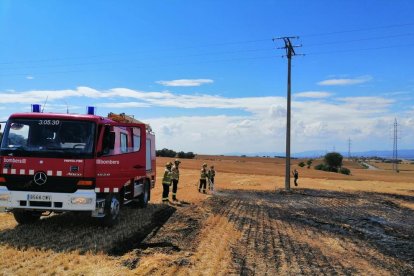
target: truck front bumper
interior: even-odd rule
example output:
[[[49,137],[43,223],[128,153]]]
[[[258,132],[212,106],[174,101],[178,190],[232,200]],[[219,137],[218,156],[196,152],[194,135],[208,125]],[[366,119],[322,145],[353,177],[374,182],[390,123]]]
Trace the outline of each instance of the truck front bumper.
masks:
[[[96,194],[94,190],[79,190],[74,193],[57,193],[41,192],[19,191],[11,191],[7,189],[7,187],[0,186],[0,207],[4,207],[9,210],[14,209],[39,210],[48,211],[95,211],[97,207],[96,204]]]

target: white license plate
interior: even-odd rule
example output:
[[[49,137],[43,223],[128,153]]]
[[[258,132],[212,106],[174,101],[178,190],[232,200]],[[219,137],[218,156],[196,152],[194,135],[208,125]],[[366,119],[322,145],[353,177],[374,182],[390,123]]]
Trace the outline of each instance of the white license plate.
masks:
[[[34,194],[28,194],[27,199],[28,197],[28,201],[51,201],[51,197],[50,195]]]

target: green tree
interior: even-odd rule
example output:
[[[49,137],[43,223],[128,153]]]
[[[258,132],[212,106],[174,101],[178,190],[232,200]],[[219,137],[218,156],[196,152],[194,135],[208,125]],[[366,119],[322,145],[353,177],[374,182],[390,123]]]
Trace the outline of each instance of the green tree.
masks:
[[[193,159],[195,156],[196,155],[192,152],[188,152],[185,154],[185,158],[189,159]]]
[[[313,159],[308,159],[306,162],[308,170],[310,168],[313,162]]]
[[[161,149],[163,150],[157,150],[156,152],[156,156],[165,157],[172,157],[172,158],[176,156],[176,152],[172,150],[165,148]]]
[[[305,163],[303,161],[299,163],[298,166],[303,167],[305,166]]]
[[[343,157],[340,153],[334,152],[330,152],[325,155],[324,160],[325,164],[333,171],[337,171],[342,167]]]
[[[343,167],[340,169],[340,173],[347,175],[350,175],[351,171],[347,168]]]

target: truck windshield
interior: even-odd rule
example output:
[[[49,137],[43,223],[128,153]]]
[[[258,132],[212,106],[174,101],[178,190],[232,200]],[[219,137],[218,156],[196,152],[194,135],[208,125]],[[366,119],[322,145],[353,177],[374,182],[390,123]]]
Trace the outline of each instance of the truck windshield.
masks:
[[[93,157],[95,130],[95,123],[86,121],[78,121],[51,119],[10,119],[5,128],[0,149],[2,155],[45,157],[87,158]]]

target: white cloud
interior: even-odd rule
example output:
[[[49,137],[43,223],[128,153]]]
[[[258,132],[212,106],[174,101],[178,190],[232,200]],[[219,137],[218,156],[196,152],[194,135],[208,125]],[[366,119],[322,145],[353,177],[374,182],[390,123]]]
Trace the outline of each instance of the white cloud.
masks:
[[[325,86],[339,86],[352,85],[365,83],[371,81],[373,78],[370,76],[360,76],[362,77],[354,78],[341,78],[324,80],[317,83],[318,85]]]
[[[157,146],[200,153],[254,152],[263,151],[276,151],[283,152],[285,147],[286,105],[286,97],[225,97],[216,95],[196,94],[187,95],[175,94],[168,91],[150,92],[121,88],[115,88],[107,90],[99,90],[87,87],[79,87],[75,89],[50,91],[45,90],[0,93],[0,102],[5,109],[1,110],[0,116],[20,104],[27,104],[26,112],[30,110],[30,103],[43,103],[48,96],[47,112],[57,109],[66,112],[65,101],[76,103],[75,107],[69,105],[70,111],[81,110],[87,105],[96,105],[100,114],[107,112],[123,112],[134,115],[141,120],[140,108],[145,108],[146,118],[150,113],[152,118],[143,120],[151,124],[157,135]],[[309,91],[304,94],[306,101],[296,96],[292,102],[292,152],[315,149],[324,149],[328,144],[331,148],[333,143],[343,143],[346,147],[346,140],[349,136],[355,143],[359,141],[375,148],[382,148],[384,144],[384,129],[392,126],[395,115],[392,109],[397,100],[380,97],[346,97],[333,99],[326,101],[323,96],[331,96],[321,91]],[[170,116],[155,113],[162,107],[186,109],[186,113],[194,116],[176,116],[173,109]],[[409,119],[413,113],[405,112],[404,133],[414,133],[414,124]],[[217,116],[203,115],[204,111],[213,110]],[[240,111],[236,117],[233,112],[229,113],[228,109]]]
[[[329,92],[319,91],[309,91],[305,92],[295,93],[293,96],[297,98],[316,98],[314,99],[323,98],[327,98],[331,96],[333,94]]]
[[[150,104],[141,102],[119,102],[113,103],[113,102],[111,103],[100,103],[96,105],[97,107],[108,108],[116,109],[133,108],[146,108],[151,106]]]
[[[35,78],[33,76],[29,75],[25,77],[27,78],[25,79],[29,80],[33,80]]]
[[[412,95],[412,92],[408,91],[396,91],[394,92],[390,92],[381,94],[381,95],[391,97],[399,96]]]
[[[286,106],[277,105],[273,105],[271,106],[270,107],[268,113],[271,118],[284,117],[286,116],[287,111]]]
[[[166,86],[183,87],[188,87],[201,86],[202,84],[206,84],[213,83],[214,81],[210,79],[177,79],[179,80],[161,81],[157,81],[156,83]]]
[[[395,99],[388,99],[380,97],[347,97],[343,98],[338,98],[338,100],[344,102],[347,107],[352,107],[358,109],[363,109],[367,111],[370,110],[378,110],[382,109],[387,108],[392,104],[395,103]]]

